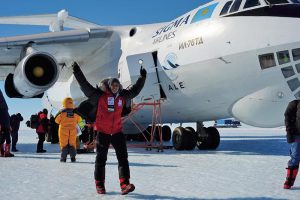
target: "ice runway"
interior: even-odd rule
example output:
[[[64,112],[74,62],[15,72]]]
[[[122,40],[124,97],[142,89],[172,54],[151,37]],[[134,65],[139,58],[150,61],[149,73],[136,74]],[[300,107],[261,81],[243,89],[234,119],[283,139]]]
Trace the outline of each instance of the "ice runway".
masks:
[[[129,148],[129,158],[131,169],[131,181],[136,185],[136,189],[133,193],[126,196],[121,196],[118,182],[117,163],[114,150],[110,148],[106,171],[106,187],[108,194],[102,196],[96,195],[93,175],[95,154],[81,154],[77,156],[78,163],[59,163],[59,146],[46,143],[45,148],[49,151],[45,154],[36,154],[36,135],[31,132],[20,132],[18,148],[21,152],[16,153],[14,158],[0,158],[0,177],[1,181],[0,190],[0,200],[43,200],[78,199],[82,200],[93,199],[171,199],[175,200],[198,199],[300,199],[300,177],[295,183],[295,188],[289,191],[281,189],[285,178],[285,169],[288,158],[289,145],[285,142],[284,129],[249,129],[239,128],[237,129],[219,129],[221,136],[221,145],[217,151],[183,151],[167,150],[163,153],[134,148]]]

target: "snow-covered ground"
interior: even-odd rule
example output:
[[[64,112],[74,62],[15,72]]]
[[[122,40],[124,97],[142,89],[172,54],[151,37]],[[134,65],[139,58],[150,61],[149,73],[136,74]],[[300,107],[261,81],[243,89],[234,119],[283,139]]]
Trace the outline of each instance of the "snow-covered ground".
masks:
[[[35,154],[37,138],[33,132],[21,132],[18,147],[21,152],[16,153],[14,158],[0,158],[0,200],[39,200],[78,199],[82,200],[93,199],[173,199],[177,200],[194,199],[300,199],[300,178],[295,182],[296,187],[291,190],[283,190],[282,185],[285,178],[285,169],[288,158],[289,145],[285,142],[284,129],[252,129],[239,128],[235,129],[220,129],[222,140],[218,151],[183,151],[167,150],[162,153],[136,148],[129,148],[129,158],[131,169],[131,181],[136,185],[136,189],[133,193],[126,196],[121,196],[118,182],[117,163],[114,150],[110,149],[108,156],[106,186],[108,194],[102,196],[96,195],[93,176],[95,154],[81,154],[77,156],[78,163],[59,163],[59,146],[46,143],[45,148],[49,151],[45,154]]]

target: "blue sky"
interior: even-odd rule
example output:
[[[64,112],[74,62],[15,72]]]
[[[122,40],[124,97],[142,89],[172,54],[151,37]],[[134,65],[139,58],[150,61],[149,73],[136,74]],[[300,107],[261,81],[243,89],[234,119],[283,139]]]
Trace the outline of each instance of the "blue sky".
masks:
[[[66,9],[70,15],[78,17],[101,25],[117,25],[140,24],[155,23],[160,22],[169,21],[197,7],[208,0],[135,0],[54,0],[11,0],[1,2],[1,16],[29,15],[38,14],[43,14],[56,13],[62,9]],[[29,119],[30,115],[37,112],[43,108],[40,100],[32,99],[28,100],[20,99],[12,99],[6,98],[9,108],[10,115],[11,114],[19,112],[24,116],[25,121]],[[28,26],[0,25],[0,37],[46,32],[48,31],[48,27]],[[3,82],[0,81],[0,89],[5,93],[3,89]],[[22,129],[26,128],[24,122],[21,127]]]

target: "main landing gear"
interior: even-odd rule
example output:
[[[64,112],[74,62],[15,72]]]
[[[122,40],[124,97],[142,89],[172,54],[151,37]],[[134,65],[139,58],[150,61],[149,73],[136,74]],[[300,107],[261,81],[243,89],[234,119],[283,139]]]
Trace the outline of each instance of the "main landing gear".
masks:
[[[172,139],[173,145],[176,150],[191,150],[195,149],[196,145],[200,150],[213,150],[217,149],[220,143],[220,136],[218,130],[214,127],[207,127],[209,128],[203,127],[203,122],[197,122],[197,131],[196,131],[191,127],[182,128],[184,127],[178,127],[174,129]]]

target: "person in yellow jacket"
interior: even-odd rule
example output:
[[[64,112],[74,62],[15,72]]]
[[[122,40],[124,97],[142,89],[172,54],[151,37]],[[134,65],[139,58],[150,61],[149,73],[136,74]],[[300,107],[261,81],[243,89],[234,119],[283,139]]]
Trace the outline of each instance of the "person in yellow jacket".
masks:
[[[63,100],[63,109],[59,111],[55,119],[55,123],[59,124],[59,140],[61,152],[61,157],[60,161],[62,162],[66,162],[68,152],[70,153],[71,161],[72,162],[76,162],[76,146],[77,128],[77,124],[81,121],[81,117],[77,114],[74,111],[75,107],[74,106],[73,99],[69,97],[68,97]]]

